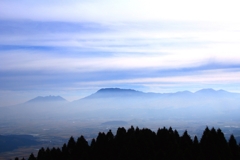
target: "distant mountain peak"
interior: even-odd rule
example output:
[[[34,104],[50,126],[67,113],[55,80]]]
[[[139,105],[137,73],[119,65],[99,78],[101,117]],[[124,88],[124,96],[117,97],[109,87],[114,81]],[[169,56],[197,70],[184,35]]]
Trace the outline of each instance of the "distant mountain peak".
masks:
[[[60,96],[54,96],[50,95],[48,96],[39,96],[35,98],[28,101],[27,102],[27,103],[38,102],[66,102],[66,100]]]
[[[230,92],[220,89],[221,90],[216,90],[219,92],[230,93]]]
[[[132,89],[128,89],[114,88],[103,88],[99,90],[98,89],[97,93],[110,92],[140,92]]]
[[[233,93],[222,90],[215,90],[211,88],[206,88],[195,92],[191,92],[186,90],[173,93],[159,93],[145,92],[139,91],[132,89],[112,88],[103,88],[101,89],[100,89],[96,92],[86,97],[82,98],[82,99],[86,100],[87,99],[102,99],[129,98],[162,98],[165,96],[176,97],[183,98],[190,97],[194,97],[201,96],[199,97],[209,96],[213,97],[214,96],[227,96],[227,94],[231,94]],[[81,101],[81,99],[77,100],[75,101]]]
[[[232,93],[227,91],[220,89],[222,90],[215,90],[211,88],[207,88],[209,89],[203,89],[196,92],[195,93],[195,94],[204,96],[208,95],[206,96],[223,96],[223,97],[229,94],[234,94]]]
[[[217,91],[211,88],[204,88],[206,89],[202,89],[195,92],[196,93],[210,93],[215,92]]]
[[[93,98],[105,98],[118,97],[122,97],[139,96],[141,94],[145,94],[142,92],[131,89],[127,89],[113,88],[103,88],[99,90],[95,93],[91,95],[84,98],[84,99]]]

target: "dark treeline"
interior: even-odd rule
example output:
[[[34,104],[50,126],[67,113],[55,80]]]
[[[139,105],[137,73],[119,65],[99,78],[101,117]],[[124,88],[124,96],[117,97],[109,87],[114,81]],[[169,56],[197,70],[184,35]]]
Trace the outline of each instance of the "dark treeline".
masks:
[[[215,130],[214,128],[210,129],[207,127],[204,131],[200,140],[195,136],[192,140],[186,130],[181,137],[177,131],[171,128],[167,129],[167,128],[158,129],[157,134],[149,129],[141,129],[132,127],[127,130],[124,128],[118,128],[116,135],[114,136],[111,130],[107,133],[99,133],[96,139],[93,139],[90,146],[83,136],[79,137],[76,141],[72,136],[69,140],[68,143],[63,145],[61,149],[59,148],[45,149],[41,148],[35,157],[32,153],[28,159],[31,160],[79,160],[83,159],[102,160],[100,159],[109,160],[113,160],[117,159],[121,160],[126,159],[137,160],[141,159],[145,160],[156,159],[184,159],[215,160],[226,159],[231,160],[240,159],[240,147],[237,143],[233,135],[231,135],[228,141],[225,139],[224,135],[220,129]],[[18,158],[14,159],[18,160]]]

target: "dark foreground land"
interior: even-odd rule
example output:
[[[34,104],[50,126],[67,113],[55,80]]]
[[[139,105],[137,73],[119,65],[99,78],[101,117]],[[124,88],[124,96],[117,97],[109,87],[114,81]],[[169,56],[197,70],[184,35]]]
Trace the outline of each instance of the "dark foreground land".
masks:
[[[180,137],[179,132],[171,128],[167,129],[166,127],[159,129],[155,132],[146,128],[141,129],[132,127],[126,130],[124,127],[118,129],[115,136],[110,129],[107,133],[101,132],[100,131],[96,139],[92,139],[90,145],[82,135],[76,140],[72,137],[60,148],[41,148],[36,155],[32,154],[26,159],[33,160],[67,160],[90,159],[107,159],[111,160],[116,159],[145,159],[202,159],[217,159],[240,159],[240,147],[237,143],[235,138],[232,134],[227,141],[221,129],[215,129],[206,127],[200,139],[196,136],[192,139],[191,138],[186,130]],[[14,160],[21,159],[23,158],[15,158]]]
[[[2,150],[0,150],[0,160],[6,160],[15,159],[15,157],[19,157],[19,159],[25,158],[25,159],[29,158],[30,153],[34,153],[36,157],[41,147],[50,149],[54,147],[62,149],[63,144],[68,142],[70,136],[75,137],[75,141],[82,134],[90,146],[92,139],[97,137],[99,132],[107,133],[111,129],[112,133],[116,136],[119,126],[126,128],[126,129],[131,127],[131,125],[136,126],[140,128],[148,128],[157,133],[159,127],[161,128],[165,127],[170,129],[170,125],[175,131],[176,129],[181,137],[186,129],[193,140],[194,136],[201,137],[206,126],[218,128],[222,128],[221,129],[227,141],[228,141],[232,133],[236,139],[238,145],[240,142],[240,133],[239,122],[231,121],[224,122],[216,121],[211,121],[211,123],[203,119],[202,121],[189,121],[177,119],[178,120],[150,119],[132,119],[124,121],[125,120],[110,120],[100,119],[84,121],[83,119],[73,119],[75,120],[53,121],[41,121],[41,123],[33,121],[29,121],[23,124],[16,123],[12,124],[10,123],[0,127],[0,132],[2,136],[2,140],[4,140],[0,142],[0,149],[2,145]],[[6,144],[12,146],[12,148],[9,148],[6,152]],[[25,136],[28,135],[26,139],[22,139],[22,136]],[[14,139],[8,138],[14,135]],[[5,143],[1,142],[5,141]]]

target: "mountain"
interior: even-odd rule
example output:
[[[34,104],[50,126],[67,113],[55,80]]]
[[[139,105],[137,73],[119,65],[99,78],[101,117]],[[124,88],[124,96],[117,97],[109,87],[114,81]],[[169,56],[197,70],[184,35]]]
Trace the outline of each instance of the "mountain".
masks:
[[[5,107],[1,107],[0,110],[0,120],[4,120],[5,121],[8,119],[14,120],[18,119],[19,120],[23,120],[27,119],[36,120],[50,118],[59,118],[64,117],[65,113],[64,112],[69,103],[68,101],[63,98],[59,96],[39,96],[35,98],[28,101],[24,103],[12,106]]]
[[[86,97],[75,101],[70,104],[73,106],[74,110],[85,111],[98,112],[98,115],[102,113],[100,110],[107,109],[109,110],[103,114],[105,115],[109,113],[110,116],[112,108],[113,109],[121,109],[119,110],[125,109],[132,110],[130,109],[135,109],[136,107],[140,107],[145,106],[145,103],[149,96],[151,97],[152,94],[149,94],[131,89],[110,88],[104,88],[97,91],[97,92]]]
[[[197,94],[199,93],[204,94],[213,94],[217,92],[217,91],[211,88],[207,88],[209,89],[202,89],[198,91],[194,92]]]
[[[46,97],[39,96],[26,102],[27,103],[35,103],[38,102],[36,103],[42,102],[40,103],[49,102],[66,102],[68,101],[63,98],[59,96],[53,96],[49,95],[51,96],[44,96]]]
[[[113,88],[104,88],[97,91],[97,92],[91,95],[84,98],[85,99],[90,99],[94,98],[92,99],[99,98],[114,98],[112,97],[118,98],[116,97],[121,98],[131,97],[142,96],[146,94],[147,93],[145,93],[131,89],[127,89]]]
[[[215,90],[210,88],[208,89],[203,89],[195,92],[194,94],[206,96],[222,96],[235,95],[233,94],[237,95],[234,93],[228,92],[224,90]]]
[[[230,98],[235,98],[240,96],[240,94],[228,92],[223,90],[205,89],[199,90],[194,93],[187,91],[181,91],[174,93],[147,93],[130,89],[110,88],[103,88],[92,94],[88,96],[78,100],[77,100],[72,103],[80,103],[84,101],[96,101],[100,100],[100,101],[104,100],[106,102],[113,100],[114,101],[120,100],[121,102],[122,103],[128,101],[132,101],[136,100],[142,103],[142,102],[147,101],[156,101],[160,102],[161,100],[161,104],[168,103],[170,103],[169,102],[173,104],[174,101],[191,101],[195,100],[197,101],[201,99],[206,99],[204,100],[211,98],[218,99],[222,99],[232,97]],[[182,103],[177,104],[178,106],[182,104],[182,105],[186,104],[182,102]]]
[[[198,118],[202,117],[214,119],[214,117],[224,118],[226,114],[228,118],[232,115],[236,116],[240,111],[240,94],[228,92],[223,90],[205,89],[200,90],[194,93],[188,91],[184,91],[173,93],[146,93],[130,89],[110,88],[99,89],[96,93],[71,103],[71,108],[78,113],[84,113],[83,116],[88,115],[88,117],[102,117],[121,118],[125,117],[140,118],[172,118],[170,117],[187,119],[190,118]]]
[[[0,119],[9,119],[9,117],[14,117],[20,119],[32,118],[33,119],[56,119],[54,120],[63,119],[80,119],[84,120],[89,119],[101,119],[106,121],[115,120],[147,119],[183,119],[187,120],[194,119],[206,119],[216,120],[214,119],[222,120],[229,119],[233,120],[240,119],[239,115],[240,111],[240,94],[228,92],[223,90],[203,89],[194,93],[187,91],[172,93],[147,93],[131,89],[109,88],[104,88],[84,98],[72,102],[68,102],[63,98],[59,96],[55,96],[37,97],[23,104],[17,105],[16,106],[0,108]]]

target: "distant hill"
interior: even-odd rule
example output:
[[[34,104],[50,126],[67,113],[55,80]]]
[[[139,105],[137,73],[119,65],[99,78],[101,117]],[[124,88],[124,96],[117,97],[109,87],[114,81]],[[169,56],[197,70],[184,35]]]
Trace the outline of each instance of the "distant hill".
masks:
[[[84,99],[99,98],[105,98],[118,97],[122,98],[127,97],[133,97],[146,95],[146,93],[145,93],[131,89],[127,89],[113,88],[104,88],[97,91],[97,92],[91,95],[84,98]]]
[[[40,96],[39,96],[26,102],[27,103],[43,102],[67,102],[65,99],[60,96],[53,96],[49,95],[51,96],[44,96],[46,97]]]
[[[47,96],[41,97],[43,96],[39,96],[35,98],[28,101],[24,103],[18,104],[13,106],[3,107],[0,108],[0,120],[2,120],[7,121],[9,118],[9,121],[14,121],[15,119],[22,120],[28,119],[35,120],[51,118],[59,119],[63,117],[64,117],[65,113],[67,109],[66,107],[68,106],[69,102],[63,98],[59,96]]]

